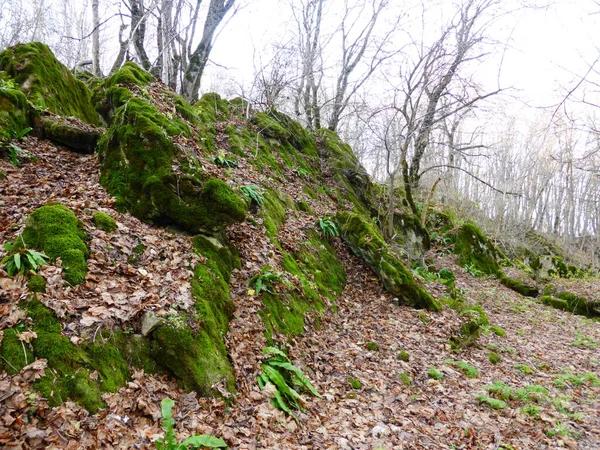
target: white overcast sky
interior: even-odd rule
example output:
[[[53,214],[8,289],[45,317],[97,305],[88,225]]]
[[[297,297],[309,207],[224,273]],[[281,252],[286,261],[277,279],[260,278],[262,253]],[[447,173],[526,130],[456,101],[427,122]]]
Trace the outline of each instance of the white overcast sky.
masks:
[[[599,52],[596,43],[600,44],[600,14],[594,14],[600,7],[592,0],[555,0],[547,9],[520,10],[513,15],[504,17],[497,26],[498,38],[504,42],[510,36],[506,50],[500,44],[494,49],[495,55],[480,71],[481,82],[493,86],[498,84],[498,61],[502,60],[500,79],[502,87],[514,87],[518,96],[534,106],[545,106],[555,103],[584,74]],[[255,0],[230,21],[217,40],[212,56],[215,62],[231,69],[230,74],[241,82],[250,80],[253,64],[253,54],[262,49],[271,40],[285,29],[282,19],[286,16],[286,2],[282,0]],[[209,90],[211,81],[206,79],[202,89]],[[396,0],[400,6],[405,4],[405,0]]]

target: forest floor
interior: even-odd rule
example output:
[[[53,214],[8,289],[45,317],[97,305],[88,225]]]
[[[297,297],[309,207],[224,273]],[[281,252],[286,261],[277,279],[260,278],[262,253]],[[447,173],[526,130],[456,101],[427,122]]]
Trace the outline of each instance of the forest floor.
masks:
[[[238,391],[230,405],[221,400],[201,398],[181,390],[171,378],[133,371],[131,381],[117,392],[104,395],[108,407],[93,416],[71,401],[52,409],[33,390],[31,382],[43,373],[45,361],[35,361],[17,375],[0,374],[0,447],[11,449],[29,448],[66,449],[154,448],[153,441],[162,436],[160,403],[164,397],[173,398],[177,436],[182,439],[194,434],[210,434],[223,437],[232,449],[600,449],[600,323],[549,307],[508,290],[492,278],[473,278],[440,248],[429,252],[438,269],[451,268],[466,298],[483,306],[492,324],[507,332],[504,337],[489,329],[474,346],[454,354],[447,341],[461,326],[457,313],[447,308],[436,314],[395,305],[371,270],[349,253],[339,238],[333,243],[347,274],[347,284],[339,300],[318,320],[309,318],[306,332],[290,345],[290,357],[307,375],[324,398],[306,398],[306,411],[297,413],[298,422],[270,405],[269,398],[255,383],[265,342],[264,326],[259,317],[260,298],[248,294],[247,281],[255,268],[278,261],[259,228],[247,222],[233,226],[228,233],[241,252],[243,269],[233,273],[232,294],[236,309],[226,340],[236,374]],[[146,309],[165,315],[173,305],[184,307],[192,302],[189,292],[192,265],[198,262],[188,237],[152,227],[113,209],[113,201],[98,182],[99,168],[94,156],[75,154],[30,137],[23,146],[38,159],[16,168],[0,159],[0,171],[8,176],[0,181],[0,243],[14,239],[32,210],[50,201],[60,201],[75,211],[85,225],[91,253],[86,284],[64,288],[59,267],[45,266],[41,272],[48,280],[48,292],[39,296],[63,321],[65,334],[76,344],[99,328],[133,323]],[[24,318],[16,303],[27,294],[23,282],[0,271],[0,333]],[[280,233],[280,239],[300,240],[308,217],[292,217]],[[109,234],[92,226],[93,211],[104,211],[117,219],[118,230]],[[137,265],[128,265],[128,257],[140,242],[147,248]],[[426,285],[434,296],[445,296],[445,286],[431,281]],[[592,298],[599,296],[600,280],[589,280],[586,289]],[[478,370],[470,379],[455,363],[466,362]],[[495,384],[506,404],[495,402],[489,387]],[[430,377],[431,369],[438,369],[439,379]],[[377,350],[366,349],[370,342],[377,342]],[[352,388],[349,377],[361,382]]]

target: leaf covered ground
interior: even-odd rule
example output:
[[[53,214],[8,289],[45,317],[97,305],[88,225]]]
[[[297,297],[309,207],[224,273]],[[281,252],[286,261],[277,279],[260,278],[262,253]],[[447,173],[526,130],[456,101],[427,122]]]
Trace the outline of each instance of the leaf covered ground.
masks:
[[[232,295],[236,308],[226,341],[236,375],[238,392],[232,402],[201,398],[194,393],[184,393],[171,378],[133,371],[131,381],[117,392],[104,395],[108,407],[93,416],[70,401],[53,409],[33,391],[31,383],[45,371],[45,361],[34,361],[17,375],[0,374],[0,446],[4,448],[108,449],[153,448],[153,441],[163,436],[159,403],[167,396],[175,400],[176,431],[181,439],[196,433],[223,437],[232,449],[506,449],[600,448],[600,323],[551,308],[506,289],[493,279],[472,277],[443,249],[434,249],[429,254],[438,269],[450,267],[457,276],[456,283],[467,299],[484,306],[492,325],[475,346],[454,354],[448,342],[462,324],[456,312],[446,307],[441,313],[430,313],[396,305],[372,272],[349,252],[338,237],[332,241],[347,274],[347,284],[340,298],[321,316],[308,317],[305,334],[290,341],[290,358],[311,380],[323,398],[306,397],[306,412],[298,414],[298,422],[271,406],[268,395],[255,383],[266,341],[260,316],[261,298],[248,292],[248,280],[267,264],[280,269],[280,255],[266,237],[258,215],[255,220],[232,226],[227,233],[240,251],[243,268],[233,273]],[[48,291],[39,298],[61,318],[64,333],[76,345],[83,339],[96,339],[100,328],[133,326],[147,310],[166,317],[172,309],[186,309],[192,302],[189,289],[193,266],[201,259],[193,253],[190,237],[152,227],[113,209],[113,201],[98,182],[99,169],[94,155],[77,155],[44,141],[29,137],[23,145],[36,159],[15,167],[0,159],[0,169],[7,177],[0,180],[0,243],[15,239],[32,210],[51,201],[60,201],[77,213],[90,237],[89,272],[83,285],[64,288],[58,265],[45,266],[41,272],[48,280]],[[16,305],[26,294],[24,282],[0,272],[0,333],[24,317]],[[278,235],[283,247],[292,248],[304,240],[306,228],[314,227],[314,217],[298,212],[290,215]],[[99,210],[117,219],[118,229],[110,234],[94,227],[92,215]],[[242,165],[232,171],[244,181],[264,185],[273,182]],[[332,212],[335,207],[325,202],[310,204],[319,216]],[[431,280],[426,287],[437,297],[446,295],[444,285]],[[294,182],[276,186],[296,198],[302,190]],[[468,378],[458,363],[467,363],[477,370],[476,376]],[[598,280],[585,285],[588,296],[598,296]]]

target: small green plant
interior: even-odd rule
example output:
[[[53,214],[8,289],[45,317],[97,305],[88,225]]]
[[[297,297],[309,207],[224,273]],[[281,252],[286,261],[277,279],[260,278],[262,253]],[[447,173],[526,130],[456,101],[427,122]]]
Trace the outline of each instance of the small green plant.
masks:
[[[431,378],[435,380],[440,381],[443,379],[443,375],[442,374],[437,368],[433,367],[432,367],[427,370],[427,375]]]
[[[422,311],[419,311],[418,315],[420,320],[423,324],[426,324],[430,322],[430,319],[426,313]]]
[[[248,283],[249,288],[254,290],[256,294],[258,294],[263,291],[273,294],[275,293],[275,284],[288,284],[284,273],[278,271],[274,271],[272,266],[264,266],[259,273],[253,276]]]
[[[409,354],[405,350],[401,350],[398,354],[398,359],[402,360],[400,361],[408,362],[410,358]]]
[[[477,268],[475,264],[469,264],[464,266],[464,268],[471,276],[479,278],[486,276],[484,272]]]
[[[442,268],[438,273],[438,277],[443,280],[445,280],[449,282],[451,282],[455,281],[456,277],[452,270],[448,268]]]
[[[328,217],[323,217],[318,220],[317,224],[321,232],[326,240],[330,240],[331,238],[339,236],[339,231],[335,223]]]
[[[540,419],[540,415],[541,407],[537,405],[531,404],[526,404],[520,409],[521,413],[522,413],[536,419]]]
[[[216,165],[220,167],[233,168],[234,168],[238,167],[238,163],[233,159],[227,158],[224,152],[225,151],[220,150],[218,154],[213,160]]]
[[[7,153],[12,165],[17,166],[20,164],[20,159],[25,158],[29,158],[31,157],[29,153],[14,143],[16,141],[22,140],[32,129],[30,126],[18,132],[13,131],[11,136],[7,138],[0,139],[0,150],[1,150]]]
[[[177,443],[174,429],[175,421],[173,418],[172,409],[174,405],[174,401],[169,398],[164,398],[161,404],[161,410],[163,418],[162,423],[165,430],[165,437],[158,439],[155,443],[156,450],[186,450],[190,448],[197,449],[202,447],[215,448],[229,448],[223,439],[207,435],[196,435],[184,440],[180,443]]]
[[[585,333],[577,333],[576,336],[575,341],[569,344],[570,346],[575,347],[584,347],[593,349],[598,347],[598,341],[592,337],[584,334]]]
[[[348,383],[350,384],[353,389],[357,390],[361,389],[362,385],[362,384],[359,380],[355,378],[349,377],[348,379]]]
[[[479,402],[497,410],[502,409],[504,409],[508,407],[507,403],[501,400],[494,398],[492,398],[483,394],[478,394],[475,399],[479,401]]]
[[[306,178],[310,176],[310,172],[307,170],[303,168],[300,167],[296,167],[292,169],[293,172],[302,177]]]
[[[448,359],[444,361],[444,364],[451,365],[459,368],[464,375],[468,378],[476,378],[479,374],[479,370],[475,367],[463,361],[457,361]]]
[[[3,248],[10,253],[0,261],[0,265],[4,266],[9,276],[12,277],[18,274],[22,275],[26,273],[29,274],[35,274],[40,266],[47,265],[46,261],[49,257],[42,253],[16,245],[16,243],[6,242],[3,246]]]
[[[260,188],[255,185],[248,185],[241,187],[241,192],[246,198],[250,199],[252,203],[258,206],[262,205],[264,201],[264,198]]]
[[[557,436],[565,436],[576,437],[573,432],[572,432],[568,426],[562,423],[555,423],[553,428],[546,431],[546,435],[551,438]]]
[[[501,356],[494,352],[491,352],[487,354],[489,360],[492,364],[496,364],[500,362],[502,358],[501,357]]]
[[[373,342],[367,342],[366,345],[367,350],[372,351],[378,351],[379,349],[379,345],[377,342]]]
[[[424,281],[428,282],[433,281],[437,281],[438,279],[438,275],[429,271],[427,268],[425,268],[418,264],[415,264],[412,269],[411,271],[415,277],[419,278]]]
[[[12,79],[0,79],[0,89],[9,89],[13,90],[18,89],[17,85],[15,83]]]
[[[490,328],[492,332],[496,335],[500,337],[502,337],[506,336],[506,331],[499,326],[497,325],[491,325]]]
[[[578,375],[569,373],[558,374],[553,382],[553,386],[564,389],[569,386],[579,387],[588,384],[595,387],[600,386],[600,380],[596,374],[591,372],[587,372]]]
[[[399,377],[400,381],[407,387],[409,387],[412,383],[410,378],[407,372],[405,371],[399,375]]]
[[[522,373],[527,375],[531,375],[535,373],[534,369],[530,366],[525,364],[520,364],[520,363],[514,365],[514,368]]]
[[[299,410],[304,411],[303,405],[304,401],[297,390],[302,390],[307,391],[316,397],[322,398],[310,381],[299,368],[292,364],[287,355],[279,349],[274,347],[267,347],[263,349],[263,355],[271,355],[261,363],[261,372],[258,376],[258,384],[263,389],[268,383],[274,386],[274,396],[271,402],[273,406],[291,415],[297,420],[292,410]]]

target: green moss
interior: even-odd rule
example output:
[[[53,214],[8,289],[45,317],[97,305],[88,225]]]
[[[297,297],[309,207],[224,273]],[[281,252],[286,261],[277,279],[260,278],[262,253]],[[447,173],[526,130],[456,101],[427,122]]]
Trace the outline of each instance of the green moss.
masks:
[[[428,369],[427,372],[428,377],[438,381],[442,381],[444,377],[443,376],[441,372],[436,368],[434,367],[432,367]]]
[[[492,364],[496,364],[500,362],[502,358],[501,357],[501,356],[494,352],[491,352],[487,354],[489,360]]]
[[[450,338],[450,343],[454,351],[458,351],[474,344],[479,338],[484,330],[490,324],[484,309],[479,305],[465,305],[456,309],[461,313],[463,322],[458,333],[454,335]]]
[[[33,248],[43,251],[52,259],[61,258],[65,280],[74,285],[83,283],[87,270],[86,258],[90,254],[84,241],[86,235],[82,230],[82,224],[71,210],[59,203],[51,203],[35,210],[28,218],[22,237],[27,247]]]
[[[441,304],[430,295],[425,289],[418,285],[410,272],[391,252],[383,240],[379,231],[362,216],[354,213],[346,211],[338,214],[335,220],[342,237],[354,254],[364,259],[366,263],[370,266],[381,279],[386,290],[401,299],[405,304],[418,308],[423,308],[435,311],[441,310]]]
[[[362,388],[362,384],[359,380],[355,378],[349,377],[348,380],[348,382],[353,389],[358,390]]]
[[[99,340],[94,343],[76,346],[67,337],[62,335],[62,326],[53,313],[39,301],[31,300],[21,305],[27,312],[32,324],[32,329],[38,334],[31,344],[35,358],[43,358],[49,361],[45,376],[35,382],[34,386],[48,401],[51,406],[57,406],[69,398],[94,413],[105,405],[100,395],[104,392],[109,391],[114,392],[128,380],[129,372],[127,364],[112,341],[101,337],[103,333],[98,334]],[[98,374],[97,380],[91,375],[94,371]]]
[[[189,391],[193,390],[202,395],[221,395],[213,386],[217,383],[224,382],[229,390],[235,391],[235,380],[233,376],[233,371],[227,356],[224,344],[216,342],[204,328],[196,333],[186,326],[174,323],[162,325],[152,333],[151,350],[152,357],[163,368],[176,377],[183,388]],[[181,320],[185,323],[187,319],[182,316]]]
[[[492,325],[490,328],[493,333],[497,336],[502,337],[506,336],[506,331],[499,326],[497,325]]]
[[[205,123],[212,123],[228,119],[232,116],[232,109],[230,104],[226,99],[222,99],[218,93],[205,93],[193,106],[196,115]]]
[[[114,218],[109,215],[105,213],[99,212],[93,213],[93,218],[95,226],[107,232],[112,232],[117,228],[117,224]]]
[[[599,309],[600,303],[591,301],[583,297],[577,295],[570,292],[561,292],[555,295],[559,299],[564,300],[567,304],[567,310],[576,314],[592,317],[600,315],[600,311]]]
[[[272,189],[265,189],[264,201],[261,207],[260,215],[263,220],[263,224],[266,230],[266,234],[272,240],[276,240],[279,228],[285,224],[286,212],[295,208],[292,200],[284,194]]]
[[[126,62],[120,69],[108,78],[105,84],[106,87],[111,87],[118,84],[142,87],[148,86],[153,80],[153,78],[151,74],[132,62]]]
[[[459,256],[458,263],[464,267],[473,267],[487,275],[496,275],[500,273],[500,268],[497,261],[500,257],[500,253],[496,248],[483,234],[475,224],[467,222],[457,232],[455,236],[455,243],[453,251]]]
[[[470,364],[463,361],[445,360],[444,363],[450,365],[457,367],[467,378],[476,378],[479,374],[479,370],[475,367]]]
[[[557,298],[549,295],[546,295],[541,297],[540,301],[546,305],[558,309],[565,311],[567,311],[569,308],[567,301],[562,299]]]
[[[101,133],[100,129],[90,127],[84,128],[73,124],[59,116],[41,116],[35,120],[35,127],[37,132],[46,139],[58,144],[66,147],[72,151],[85,154],[94,154]]]
[[[505,286],[515,291],[524,296],[533,298],[538,297],[539,291],[536,287],[528,285],[519,280],[511,278],[501,273],[499,275],[499,281]]]
[[[43,277],[39,275],[35,275],[28,281],[27,286],[28,290],[32,292],[39,293],[44,293],[46,290],[46,281]]]
[[[405,350],[401,350],[398,354],[398,359],[402,360],[400,361],[408,362],[410,358],[409,354]]]
[[[4,335],[0,345],[0,356],[1,354],[0,368],[4,368],[9,375],[13,375],[19,373],[22,368],[34,361],[34,356],[30,344],[28,344],[19,340],[18,335],[22,332],[27,330],[22,326],[21,329],[11,328],[4,330]]]
[[[177,135],[190,136],[190,128],[178,117],[169,118],[160,112],[147,101],[136,97],[129,100],[117,110],[112,125],[103,136],[98,145],[102,171],[101,182],[117,200],[117,206],[144,221],[160,224],[174,224],[192,233],[218,231],[233,223],[244,219],[247,207],[244,201],[224,182],[215,178],[208,178],[193,168],[200,164],[194,155],[186,153],[174,145],[171,138]]]
[[[367,350],[372,351],[379,351],[379,344],[376,342],[367,342],[365,346]]]
[[[6,72],[20,87],[30,102],[40,109],[46,109],[58,115],[75,117],[89,124],[99,124],[99,118],[91,103],[91,91],[84,83],[76,79],[68,69],[58,61],[46,45],[38,42],[34,42],[26,44],[18,44],[0,52],[0,69]]]
[[[10,139],[19,133],[30,125],[29,112],[29,108],[26,96],[19,90],[0,87],[0,139]]]

